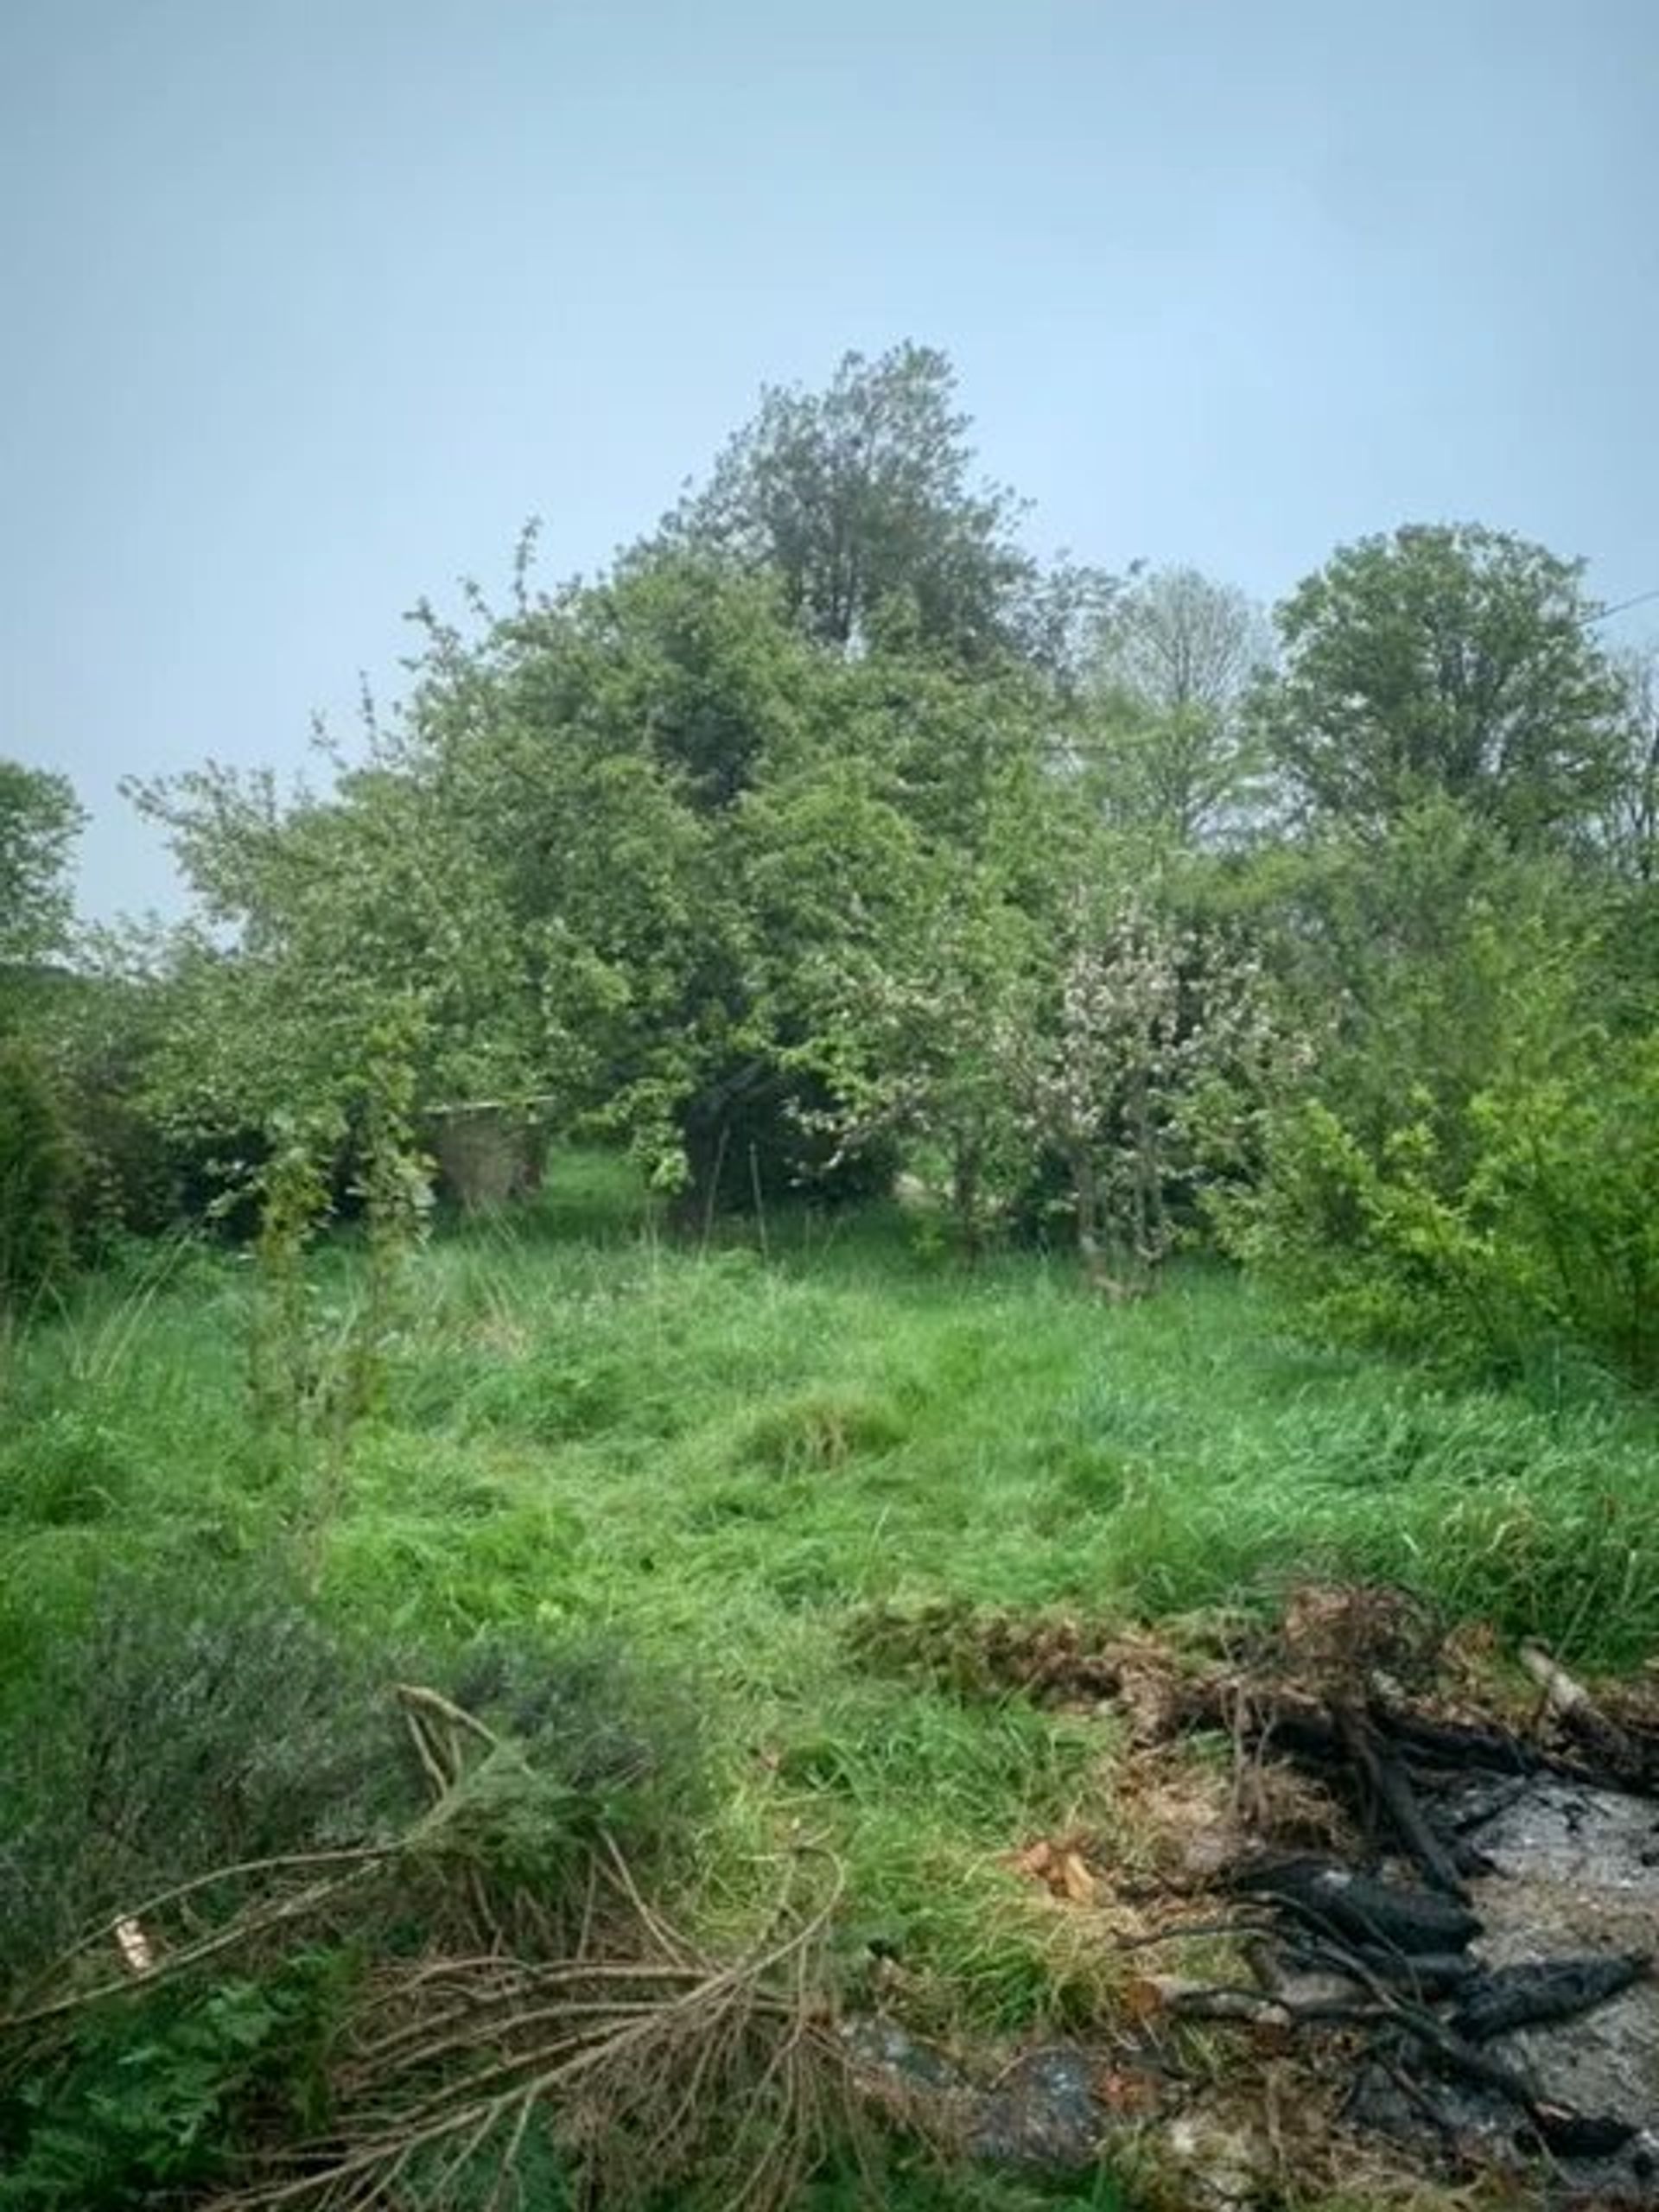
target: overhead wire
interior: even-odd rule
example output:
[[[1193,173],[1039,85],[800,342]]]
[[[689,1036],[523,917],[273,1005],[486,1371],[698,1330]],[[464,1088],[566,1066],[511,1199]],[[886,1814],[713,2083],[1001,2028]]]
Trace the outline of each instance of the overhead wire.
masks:
[[[1591,626],[1630,609],[1659,600],[1659,588],[1656,588],[1611,605],[1600,607],[1580,619],[1580,626]]]

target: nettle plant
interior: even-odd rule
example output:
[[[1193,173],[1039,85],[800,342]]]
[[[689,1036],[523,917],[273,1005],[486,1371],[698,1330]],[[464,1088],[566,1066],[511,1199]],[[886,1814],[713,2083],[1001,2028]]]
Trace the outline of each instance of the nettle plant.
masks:
[[[1243,1171],[1253,1155],[1266,1100],[1297,1065],[1295,1047],[1277,1015],[1261,964],[1251,956],[1192,924],[1168,917],[1133,893],[1100,899],[1080,892],[1072,899],[1053,1014],[1039,1036],[1027,1076],[1027,1114],[1038,1143],[1065,1163],[1079,1258],[1101,1287],[1148,1288],[1185,1230],[1192,1227],[1206,1185]]]

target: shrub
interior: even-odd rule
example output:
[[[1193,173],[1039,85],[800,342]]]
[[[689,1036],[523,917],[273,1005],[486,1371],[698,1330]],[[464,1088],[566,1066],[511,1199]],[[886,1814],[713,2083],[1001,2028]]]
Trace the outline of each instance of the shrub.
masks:
[[[0,1308],[22,1305],[65,1273],[69,1255],[70,1154],[60,1108],[45,1077],[24,1046],[14,1040],[0,1040]]]
[[[391,1986],[411,2021],[422,2018],[429,1958],[533,1977],[537,1963],[602,1938],[604,1895],[644,1941],[657,1928],[632,1882],[692,1838],[704,1807],[693,1703],[681,1686],[661,1684],[613,1643],[559,1646],[500,1637],[465,1654],[371,1655],[332,1631],[287,1592],[246,1580],[204,1594],[175,1569],[108,1575],[79,1634],[66,1603],[28,1640],[0,1706],[0,2212],[98,2212],[175,2199],[313,2140],[352,2091],[335,2063],[370,2013],[383,2033]],[[113,1919],[131,1913],[154,1969],[149,1986],[123,1980]],[[424,2096],[445,2077],[416,2069],[399,2094]]]
[[[1265,1185],[1233,1218],[1236,1249],[1300,1296],[1331,1336],[1379,1343],[1467,1365],[1515,1369],[1547,1344],[1573,1348],[1641,1389],[1659,1385],[1659,1035],[1602,1041],[1598,1054],[1549,1075],[1513,1071],[1477,1092],[1444,1134],[1428,1095],[1378,1143],[1367,1144],[1338,1111],[1322,1102],[1305,1102],[1279,1124]]]
[[[111,1571],[95,1586],[90,1624],[53,1635],[43,1623],[0,1705],[0,1767],[9,1780],[0,1824],[0,1957],[8,1975],[22,1975],[122,1906],[215,1868],[289,1853],[375,1841],[401,1832],[423,1810],[429,1792],[391,1688],[397,1678],[430,1681],[510,1741],[525,1786],[515,1795],[490,1784],[468,1810],[467,1853],[482,1861],[530,1853],[550,1872],[569,1865],[565,1842],[617,1834],[642,1863],[689,1825],[702,1805],[696,1707],[683,1688],[658,1681],[616,1644],[498,1637],[461,1653],[372,1654],[333,1631],[267,1567],[206,1591],[184,1567]]]
[[[14,1974],[61,1951],[81,1929],[137,1899],[216,1866],[363,1835],[413,1811],[419,1801],[383,1695],[367,1664],[283,1591],[232,1584],[207,1589],[181,1567],[112,1571],[96,1586],[94,1618],[83,1632],[57,1635],[31,1672],[13,1684],[0,1709],[0,1757],[9,1783],[0,1834],[0,1955]]]

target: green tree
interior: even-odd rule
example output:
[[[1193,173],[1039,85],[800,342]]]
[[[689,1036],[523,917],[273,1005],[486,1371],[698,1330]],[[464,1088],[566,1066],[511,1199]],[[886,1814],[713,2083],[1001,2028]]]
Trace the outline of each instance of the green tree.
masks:
[[[1423,799],[1443,794],[1516,840],[1535,841],[1583,832],[1605,800],[1616,772],[1618,683],[1588,628],[1595,610],[1582,591],[1580,566],[1515,537],[1473,525],[1409,526],[1342,548],[1275,610],[1283,667],[1257,691],[1255,721],[1304,815],[1376,834]]]
[[[1599,826],[1602,845],[1616,870],[1639,885],[1651,887],[1659,879],[1659,647],[1623,655],[1616,664],[1622,695],[1616,719],[1616,773],[1611,784]]]
[[[1272,636],[1260,611],[1245,594],[1188,568],[1174,566],[1137,577],[1113,600],[1103,621],[1090,671],[1082,755],[1109,821],[1184,846],[1212,842],[1260,814],[1262,750],[1243,710],[1249,684],[1272,660]]]
[[[1090,594],[1083,571],[1046,577],[1016,535],[1022,506],[1006,488],[976,478],[969,418],[957,409],[955,370],[941,352],[904,342],[874,360],[849,352],[823,392],[768,386],[754,418],[737,432],[717,459],[707,486],[685,499],[664,525],[669,537],[778,578],[787,616],[813,641],[842,652],[865,649],[887,622],[909,620],[918,641],[977,661],[1007,651],[1057,654]]]
[[[855,1146],[891,1136],[944,1176],[960,1248],[969,1260],[981,1254],[994,1221],[1031,1177],[1036,1140],[1022,1093],[1022,1073],[1033,1058],[1041,979],[1040,950],[1033,918],[1007,897],[991,870],[957,853],[917,853],[890,925],[823,949],[808,963],[798,982],[813,1003],[813,1020],[802,1057],[824,1074],[836,1103],[835,1117],[844,1142]]]
[[[67,778],[0,758],[0,971],[25,969],[60,951],[66,941],[73,910],[68,871],[73,847],[86,819]]]
[[[342,773],[333,793],[278,791],[270,776],[213,767],[131,790],[142,809],[166,826],[203,917],[175,932],[150,967],[168,1012],[146,1080],[157,1112],[177,1132],[226,1135],[267,1126],[278,1113],[327,1116],[359,1090],[365,1043],[391,1000],[416,1004],[422,1015],[421,1083],[423,1102],[527,1086],[533,1069],[540,1009],[505,910],[497,869],[432,788],[387,758],[374,758]]]
[[[561,590],[463,632],[423,610],[423,646],[403,713],[372,727],[357,757],[337,756],[332,790],[279,791],[270,778],[213,769],[134,790],[139,804],[166,825],[212,928],[179,933],[164,980],[174,1013],[152,1072],[156,1097],[183,1126],[236,1130],[300,1110],[323,1119],[357,1093],[365,1041],[391,1001],[419,1011],[418,1105],[474,1099],[532,1102],[555,1128],[583,1123],[627,1140],[655,1177],[671,1185],[684,1173],[679,1126],[685,1104],[734,1048],[750,1014],[744,934],[731,891],[734,809],[748,786],[798,752],[818,660],[780,619],[769,586],[696,569],[677,555],[594,587]]]
[[[71,1171],[68,1145],[58,1103],[39,1063],[21,1041],[0,1039],[0,1313],[22,1303],[62,1275],[68,1262]]]

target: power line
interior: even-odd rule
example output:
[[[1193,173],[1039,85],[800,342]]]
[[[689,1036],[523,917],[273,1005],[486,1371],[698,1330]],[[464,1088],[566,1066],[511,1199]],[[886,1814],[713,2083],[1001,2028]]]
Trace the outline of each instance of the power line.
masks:
[[[1581,618],[1580,626],[1591,626],[1630,609],[1659,600],[1659,587],[1602,608]]]

